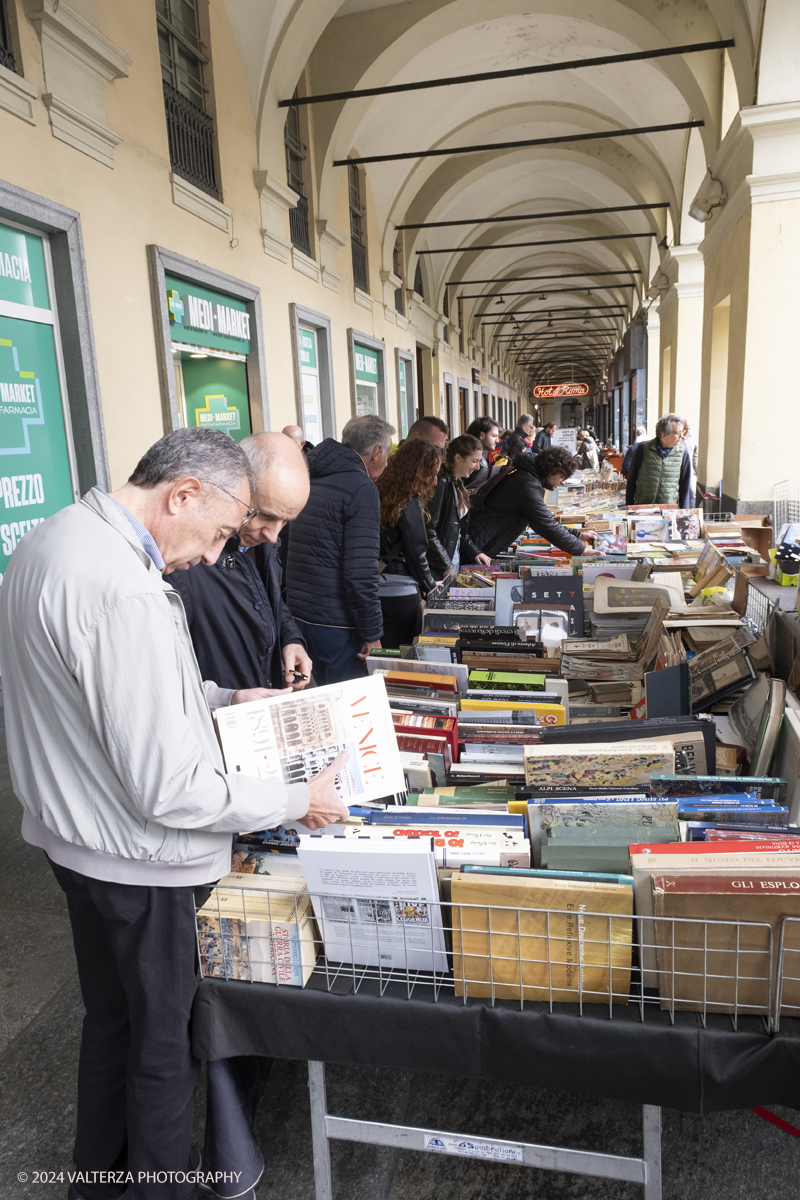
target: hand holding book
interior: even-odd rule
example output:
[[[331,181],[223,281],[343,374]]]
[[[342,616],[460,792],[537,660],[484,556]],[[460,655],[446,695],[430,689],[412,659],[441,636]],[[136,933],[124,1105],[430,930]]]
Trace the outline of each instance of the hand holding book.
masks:
[[[327,768],[312,777],[308,783],[311,799],[307,813],[301,820],[302,824],[311,830],[319,829],[337,821],[349,818],[349,812],[336,787],[336,777],[349,760],[350,754],[346,749]]]

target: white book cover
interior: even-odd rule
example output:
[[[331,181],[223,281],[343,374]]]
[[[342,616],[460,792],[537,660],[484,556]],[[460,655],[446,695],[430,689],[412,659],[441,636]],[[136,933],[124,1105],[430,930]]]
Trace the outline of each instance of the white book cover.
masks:
[[[436,864],[430,840],[410,841],[381,840],[357,842],[350,838],[336,839],[303,836],[298,851],[319,925],[327,960],[382,968],[448,972]]]
[[[405,780],[383,678],[374,676],[219,709],[214,713],[228,773],[239,772],[288,784],[306,782],[331,764],[342,751],[349,750],[349,760],[337,777],[337,788],[346,803],[377,800],[405,790]]]

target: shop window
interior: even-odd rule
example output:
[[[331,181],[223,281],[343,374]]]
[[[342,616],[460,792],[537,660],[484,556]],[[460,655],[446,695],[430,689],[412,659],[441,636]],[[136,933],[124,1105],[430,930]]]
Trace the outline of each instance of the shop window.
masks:
[[[297,204],[289,213],[290,235],[292,244],[305,254],[311,256],[309,232],[308,200],[305,194],[303,178],[303,164],[306,158],[301,136],[300,115],[298,106],[293,106],[287,109],[287,117],[284,129],[284,141],[287,181],[288,185],[298,196]],[[294,99],[298,95],[295,90]]]
[[[348,177],[350,224],[354,283],[355,287],[367,293],[369,292],[367,267],[366,232],[362,199],[362,187],[361,174],[357,165],[351,162],[348,166]]]
[[[10,70],[16,72],[17,68],[13,47],[7,4],[7,0],[0,0],[0,64]]]
[[[214,121],[208,110],[208,90],[204,81],[204,69],[209,61],[203,50],[197,0],[156,0],[157,27],[171,166],[172,172],[216,199],[220,199],[214,151]]]

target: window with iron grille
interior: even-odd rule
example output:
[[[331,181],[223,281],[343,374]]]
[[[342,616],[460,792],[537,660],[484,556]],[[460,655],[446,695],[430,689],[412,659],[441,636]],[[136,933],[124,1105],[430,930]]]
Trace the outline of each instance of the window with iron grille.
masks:
[[[357,164],[349,163],[348,169],[349,204],[352,258],[353,262],[354,283],[357,288],[365,292],[369,292],[365,238],[365,226],[361,193],[361,178]]]
[[[7,8],[7,0],[0,0],[0,64],[10,70],[16,72],[16,63],[14,54]]]
[[[205,85],[203,68],[208,62],[200,36],[198,0],[156,0],[156,7],[159,48],[172,172],[213,197],[219,199],[214,153],[214,121],[207,111],[207,89]]]
[[[293,245],[311,258],[308,210],[308,200],[304,195],[303,166],[305,156],[301,135],[299,106],[288,107],[284,133],[285,160],[288,186],[299,196],[295,207],[289,211],[290,236]],[[297,92],[293,94],[296,99]]]
[[[424,300],[425,299],[423,285],[421,265],[418,259],[416,267],[414,281],[414,292]]]
[[[402,235],[398,235],[396,239],[393,251],[393,272],[401,281],[401,286],[395,289],[394,299],[396,312],[404,316],[403,265],[403,254]]]

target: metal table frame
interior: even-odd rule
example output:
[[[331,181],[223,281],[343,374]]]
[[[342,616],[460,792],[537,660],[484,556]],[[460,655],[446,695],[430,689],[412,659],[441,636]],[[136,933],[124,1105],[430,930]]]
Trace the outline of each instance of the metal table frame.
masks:
[[[308,1061],[308,1072],[316,1200],[333,1200],[329,1141],[333,1139],[406,1150],[444,1154],[547,1170],[553,1170],[631,1182],[643,1185],[643,1200],[661,1200],[661,1108],[653,1105],[643,1105],[643,1154],[641,1158],[599,1153],[533,1143],[476,1137],[446,1131],[338,1117],[328,1113],[325,1078],[325,1064],[320,1061]]]

